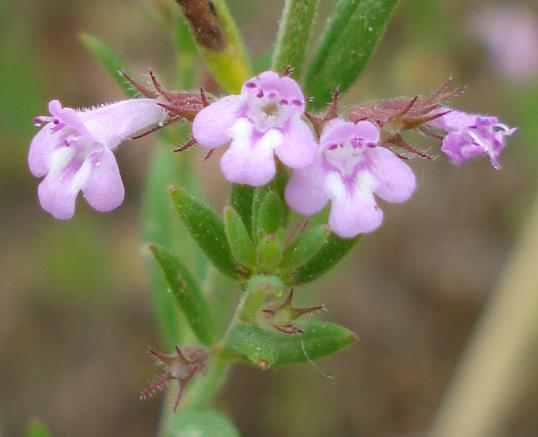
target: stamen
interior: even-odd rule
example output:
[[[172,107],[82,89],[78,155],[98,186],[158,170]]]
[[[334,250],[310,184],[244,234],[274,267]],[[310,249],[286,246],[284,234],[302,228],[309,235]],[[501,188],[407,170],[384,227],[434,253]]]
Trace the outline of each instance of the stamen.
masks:
[[[244,85],[248,88],[256,88],[257,84],[256,86],[256,83],[252,82],[248,82]]]
[[[263,89],[260,89],[256,95],[257,98],[261,98],[264,97],[264,93]]]
[[[297,99],[293,99],[292,102],[292,104],[298,106],[302,106],[303,104],[303,102],[301,100]]]
[[[288,105],[289,103],[287,99],[284,98],[280,100],[280,104],[284,105]]]

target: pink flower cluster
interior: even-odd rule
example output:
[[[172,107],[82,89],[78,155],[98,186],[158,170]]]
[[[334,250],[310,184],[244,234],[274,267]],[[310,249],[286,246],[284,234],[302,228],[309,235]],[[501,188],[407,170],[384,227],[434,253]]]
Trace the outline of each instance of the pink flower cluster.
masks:
[[[315,129],[305,119],[306,100],[299,85],[289,77],[268,70],[246,82],[239,95],[230,95],[215,101],[197,112],[192,124],[193,139],[202,147],[211,150],[224,145],[229,146],[220,160],[221,171],[229,182],[257,187],[269,183],[275,175],[277,159],[293,170],[285,191],[287,204],[298,213],[309,216],[320,211],[330,202],[329,225],[338,236],[349,238],[376,230],[383,221],[383,212],[377,204],[376,197],[388,202],[401,203],[409,199],[415,190],[416,180],[411,168],[385,144],[380,126],[375,120],[363,119],[354,122],[333,116],[323,120]],[[98,211],[109,211],[120,205],[124,196],[124,190],[113,151],[121,142],[168,121],[169,115],[155,99],[142,98],[119,102],[83,112],[63,107],[55,100],[49,103],[50,117],[37,117],[36,123],[47,123],[32,141],[29,156],[30,171],[37,177],[45,177],[39,186],[38,193],[42,207],[60,220],[73,217],[77,193],[81,190],[89,204]],[[488,156],[493,166],[499,168],[499,156],[505,145],[505,138],[517,130],[503,124],[495,117],[469,114],[441,107],[437,116],[431,117],[427,126],[446,132],[441,149],[457,166],[476,156]]]

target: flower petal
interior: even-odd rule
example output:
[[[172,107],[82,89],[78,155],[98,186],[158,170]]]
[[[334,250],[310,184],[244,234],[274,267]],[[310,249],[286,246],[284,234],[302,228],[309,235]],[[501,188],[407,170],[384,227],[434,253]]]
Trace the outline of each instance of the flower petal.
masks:
[[[36,177],[44,177],[48,172],[48,161],[50,156],[55,149],[62,144],[63,136],[60,130],[55,132],[51,129],[52,125],[51,123],[46,123],[34,137],[31,143],[28,156],[28,163],[31,173]]]
[[[120,206],[124,199],[124,187],[116,160],[114,155],[110,150],[102,148],[102,150],[95,152],[88,156],[86,161],[91,169],[89,176],[86,180],[82,187],[84,197],[91,207],[100,212],[108,212]]]
[[[331,209],[329,219],[329,224],[334,233],[343,238],[352,238],[362,233],[372,232],[380,226],[383,220],[383,211],[378,207],[372,194],[370,193],[356,190],[353,194],[348,194],[347,198],[336,198],[332,200]]]
[[[88,177],[91,169],[85,161],[82,165],[74,159],[64,170],[56,172],[50,172],[42,181],[38,187],[38,196],[42,208],[58,219],[65,220],[72,218],[75,211],[76,198],[82,186]]]
[[[325,179],[326,175],[321,166],[318,159],[316,162],[307,168],[293,172],[288,181],[285,191],[285,198],[289,206],[297,212],[304,215],[311,215],[321,211],[329,199],[325,187]]]
[[[227,143],[231,140],[230,129],[240,116],[241,107],[243,99],[237,95],[230,95],[220,99],[200,111],[193,120],[192,129],[192,133],[195,140],[203,147],[211,149],[215,148]]]
[[[300,119],[291,120],[291,122],[288,129],[283,132],[284,135],[282,143],[275,151],[280,160],[289,167],[295,169],[301,169],[310,165],[314,160],[316,152],[316,143],[312,132],[308,125]]]
[[[320,143],[322,146],[326,146],[332,143],[341,143],[343,139],[349,138],[353,136],[356,132],[356,128],[354,123],[349,121],[344,120],[339,118],[334,118],[328,122],[323,129],[320,139]]]
[[[385,201],[398,203],[403,202],[409,199],[413,193],[416,187],[416,179],[414,174],[410,167],[388,149],[381,147],[376,147],[369,150],[369,156],[372,162],[370,170],[377,182],[375,185],[374,192]]]
[[[61,104],[59,100],[51,100],[48,105],[49,111],[55,118],[63,124],[72,128],[73,128],[82,134],[87,133],[86,129],[83,122],[79,116],[79,113],[75,110],[71,108],[67,107],[62,108]]]
[[[442,143],[441,151],[447,155],[456,166],[461,166],[465,160],[484,154],[483,149],[469,141],[464,134],[457,132],[452,132],[445,136]]]
[[[253,132],[252,124],[248,120],[241,118],[234,125],[230,131],[233,138],[231,145],[221,158],[220,165],[222,171],[226,179],[233,183],[246,184],[253,186],[260,186],[269,182],[274,176],[276,172],[276,168],[274,154],[274,149],[282,142],[282,135],[277,129],[269,129],[261,138],[257,139]]]
[[[247,83],[252,82],[256,83],[262,89],[268,91],[273,90],[278,92],[280,96],[289,100],[289,101],[296,100],[301,102],[302,109],[304,110],[304,96],[300,87],[296,81],[286,76],[281,77],[275,71],[266,71],[247,81]],[[248,91],[248,87],[245,85],[242,92]]]

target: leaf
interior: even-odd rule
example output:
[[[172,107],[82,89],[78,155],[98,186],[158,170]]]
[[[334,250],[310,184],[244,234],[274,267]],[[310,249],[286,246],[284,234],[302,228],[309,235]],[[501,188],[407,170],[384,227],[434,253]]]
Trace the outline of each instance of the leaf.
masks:
[[[330,100],[333,92],[338,89],[342,92],[346,92],[359,76],[371,58],[383,35],[386,26],[392,15],[397,0],[339,0],[331,17],[328,22],[326,30],[315,50],[307,70],[305,81],[305,90],[307,95],[314,97],[311,109],[322,109]]]
[[[160,266],[172,293],[177,303],[182,310],[191,328],[201,342],[205,345],[209,346],[213,344],[215,338],[214,325],[210,315],[210,309],[203,295],[196,282],[188,270],[170,251],[161,246],[150,244],[150,248],[155,258]]]
[[[113,50],[100,40],[94,36],[89,34],[81,34],[80,38],[83,43],[91,54],[101,63],[123,90],[128,97],[135,97],[139,95],[137,91],[127,82],[123,78],[119,73],[121,71],[126,71],[124,63],[113,51]]]
[[[230,195],[230,201],[232,206],[235,210],[240,216],[244,224],[249,231],[249,233],[252,228],[252,208],[254,193],[254,188],[248,185],[232,184]]]
[[[252,234],[256,239],[257,235],[258,215],[259,208],[264,198],[268,191],[268,185],[264,185],[254,189],[252,201],[252,207],[251,209],[252,213],[252,217],[251,221],[252,225]]]
[[[314,257],[320,250],[326,242],[328,237],[330,234],[330,228],[326,225],[317,225],[311,227],[304,232],[289,245],[285,250],[282,258],[281,267],[289,272],[297,269],[302,266]]]
[[[191,235],[198,245],[217,269],[227,276],[236,279],[242,279],[240,266],[236,263],[229,246],[226,236],[223,223],[219,215],[205,203],[176,186],[171,186],[169,190],[176,206],[176,209],[183,219]]]
[[[154,151],[147,172],[142,219],[143,227],[143,239],[145,243],[154,242],[161,245],[165,245],[171,249],[176,249],[178,240],[184,240],[188,247],[190,242],[187,231],[182,223],[178,219],[173,205],[166,190],[167,186],[178,181],[180,171],[176,169],[177,163],[170,159],[170,150],[163,146],[157,146]],[[156,264],[151,259],[146,265],[149,279],[152,302],[157,319],[164,347],[168,349],[181,342],[183,335],[181,328],[181,315],[172,295],[167,292],[168,287]],[[180,155],[179,162],[187,160],[187,155]]]
[[[239,437],[240,435],[230,420],[218,412],[205,410],[180,409],[176,414],[169,416],[166,423],[164,437]]]
[[[285,208],[286,208],[278,194],[271,190],[265,194],[259,206],[257,216],[257,231],[262,230],[270,234],[274,233],[281,228],[285,226]]]
[[[255,268],[257,264],[256,261],[256,252],[252,240],[248,231],[240,216],[233,207],[225,207],[224,212],[224,218],[225,230],[229,245],[232,252],[236,259],[242,264],[248,267]]]
[[[274,234],[266,234],[262,232],[263,236],[259,240],[256,250],[258,263],[261,269],[268,273],[272,273],[279,264],[282,258],[282,244],[279,238]]]
[[[282,74],[288,66],[293,67],[292,75],[296,77],[300,77],[313,26],[316,16],[318,0],[286,0],[284,7],[276,44],[273,56],[272,69]]]
[[[316,255],[284,281],[289,285],[297,285],[306,283],[315,280],[335,266],[341,259],[345,257],[354,246],[360,239],[360,236],[352,239],[343,239],[331,233],[326,242],[316,254]]]
[[[350,346],[357,338],[356,334],[344,327],[333,323],[315,320],[300,321],[297,324],[305,333],[296,335],[285,334],[275,330],[269,330],[256,326],[245,324],[237,324],[232,327],[229,333],[228,340],[232,348],[243,354],[253,363],[263,368],[277,367],[289,364],[301,363],[334,353]]]
[[[38,419],[33,419],[28,423],[25,434],[25,437],[51,437],[52,435],[48,429],[42,421]]]

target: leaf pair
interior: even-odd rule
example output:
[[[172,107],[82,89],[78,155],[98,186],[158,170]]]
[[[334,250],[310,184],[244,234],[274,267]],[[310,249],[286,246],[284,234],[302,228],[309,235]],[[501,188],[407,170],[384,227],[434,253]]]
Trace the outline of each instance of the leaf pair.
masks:
[[[348,347],[357,339],[356,335],[345,327],[333,323],[314,320],[309,320],[296,323],[305,332],[301,334],[291,335],[248,324],[240,323],[233,326],[228,334],[228,343],[230,347],[244,355],[250,362],[264,369],[298,363],[303,363],[324,356],[328,355]]]

